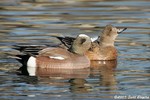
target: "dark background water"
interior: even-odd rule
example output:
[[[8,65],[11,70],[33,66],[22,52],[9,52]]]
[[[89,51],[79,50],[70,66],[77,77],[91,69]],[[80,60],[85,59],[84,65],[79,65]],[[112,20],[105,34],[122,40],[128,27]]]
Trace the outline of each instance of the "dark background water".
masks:
[[[104,99],[112,99],[117,96],[123,96],[124,100],[134,95],[137,100],[139,96],[150,99],[150,8],[150,0],[0,0],[0,68],[0,100],[20,100],[25,99],[30,100],[30,99],[34,100],[51,99],[55,100],[60,99],[64,100],[81,99],[91,100]],[[22,65],[14,59],[8,57],[7,53],[16,53],[15,49],[11,49],[13,45],[25,44],[34,45],[40,45],[47,44],[51,45],[60,43],[57,39],[49,36],[52,35],[62,35],[75,36],[82,33],[86,34],[92,37],[98,36],[99,34],[107,24],[112,24],[115,26],[120,28],[125,27],[129,28],[124,33],[119,35],[115,43],[119,55],[117,63],[115,62],[109,62],[108,64],[105,62],[92,62],[93,66],[95,66],[90,69],[85,71],[78,71],[75,76],[73,75],[60,76],[56,78],[48,77],[35,77],[21,76],[16,74],[15,71]]]

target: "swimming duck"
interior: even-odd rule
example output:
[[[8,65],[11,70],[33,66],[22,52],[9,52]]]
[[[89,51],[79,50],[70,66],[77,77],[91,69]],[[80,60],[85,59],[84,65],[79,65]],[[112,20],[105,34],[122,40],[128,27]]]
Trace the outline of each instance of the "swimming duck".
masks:
[[[16,59],[23,64],[23,67],[19,69],[24,73],[26,73],[30,76],[34,76],[37,75],[39,71],[37,70],[40,69],[47,70],[49,68],[63,69],[61,70],[70,69],[79,69],[86,68],[90,67],[90,62],[89,58],[85,55],[85,53],[91,46],[91,38],[88,36],[84,34],[81,34],[77,36],[72,43],[69,49],[66,49],[58,47],[48,47],[40,51],[39,51],[37,55],[32,55],[28,54],[22,55],[17,55]],[[41,71],[40,72],[41,74]],[[44,71],[43,72],[44,74]]]

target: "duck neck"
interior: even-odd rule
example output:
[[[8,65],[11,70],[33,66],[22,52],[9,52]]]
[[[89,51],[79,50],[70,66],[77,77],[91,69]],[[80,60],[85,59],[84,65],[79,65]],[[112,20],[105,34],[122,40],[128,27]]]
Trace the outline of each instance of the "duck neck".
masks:
[[[71,52],[79,55],[84,55],[83,49],[82,51],[80,48],[76,48],[72,47],[68,50]]]
[[[102,46],[114,46],[114,40],[112,40],[112,39],[108,37],[104,37],[102,36],[99,41],[99,45]]]

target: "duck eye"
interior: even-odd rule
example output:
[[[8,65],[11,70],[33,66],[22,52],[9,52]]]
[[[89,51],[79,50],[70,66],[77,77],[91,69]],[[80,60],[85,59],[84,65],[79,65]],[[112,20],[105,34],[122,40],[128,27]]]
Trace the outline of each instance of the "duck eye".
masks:
[[[112,29],[109,30],[112,31]]]
[[[83,44],[86,40],[87,39],[81,39],[80,43]]]

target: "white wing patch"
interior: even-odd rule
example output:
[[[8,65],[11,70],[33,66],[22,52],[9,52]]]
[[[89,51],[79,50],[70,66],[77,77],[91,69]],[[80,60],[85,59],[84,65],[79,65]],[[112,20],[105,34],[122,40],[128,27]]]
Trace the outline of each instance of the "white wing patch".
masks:
[[[91,41],[93,42],[98,39],[98,37],[95,37],[91,38]]]
[[[62,60],[66,59],[60,56],[49,56],[49,58],[61,60]]]

